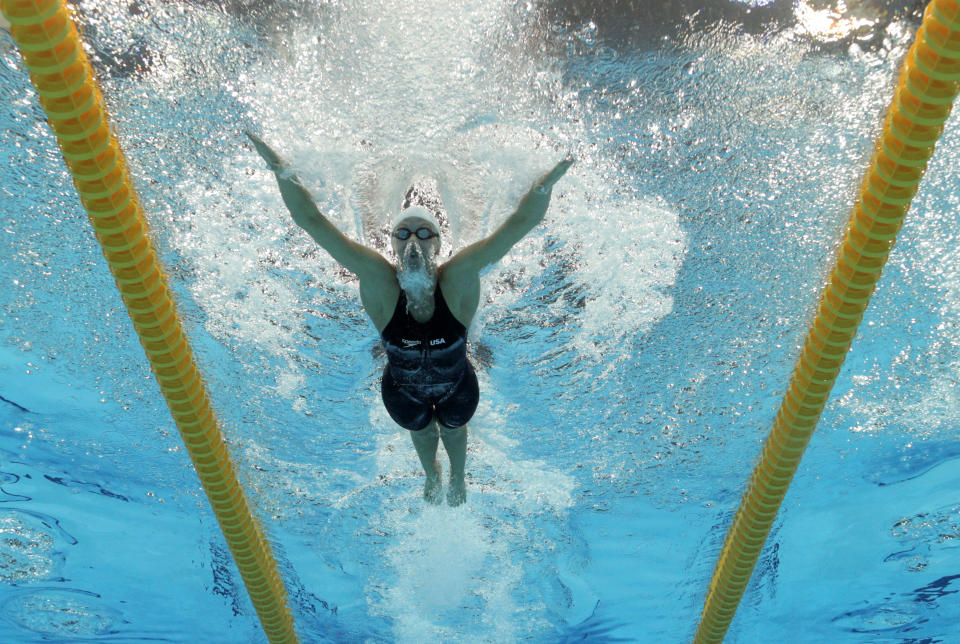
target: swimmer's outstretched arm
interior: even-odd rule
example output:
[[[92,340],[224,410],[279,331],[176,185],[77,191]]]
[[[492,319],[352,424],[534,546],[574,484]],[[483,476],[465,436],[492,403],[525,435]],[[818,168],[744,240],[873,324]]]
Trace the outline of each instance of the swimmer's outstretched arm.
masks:
[[[568,157],[556,165],[552,170],[537,181],[522,200],[517,209],[496,231],[486,238],[464,248],[447,262],[443,268],[447,271],[477,273],[485,267],[498,261],[506,255],[510,249],[543,220],[549,205],[553,186],[567,171],[574,161],[572,157]]]
[[[389,268],[389,278],[393,280],[394,272],[392,266],[378,253],[346,237],[320,212],[308,191],[303,187],[293,169],[261,139],[250,132],[245,132],[257,151],[274,173],[283,199],[295,223],[303,229],[340,264],[355,274],[362,277],[371,272],[379,273]]]
[[[490,236],[464,248],[442,266],[440,285],[447,304],[453,314],[464,326],[469,327],[478,307],[480,298],[480,273],[482,269],[498,261],[508,253],[510,249],[543,220],[549,204],[553,185],[564,175],[573,162],[573,158],[567,158],[556,165],[552,170],[537,181],[523,199],[515,212]]]
[[[309,193],[302,185],[293,170],[263,141],[255,135],[246,132],[257,151],[274,173],[283,199],[294,221],[303,229],[340,264],[359,278],[360,297],[365,310],[379,331],[386,327],[391,317],[399,291],[394,267],[380,254],[346,237],[319,211]]]

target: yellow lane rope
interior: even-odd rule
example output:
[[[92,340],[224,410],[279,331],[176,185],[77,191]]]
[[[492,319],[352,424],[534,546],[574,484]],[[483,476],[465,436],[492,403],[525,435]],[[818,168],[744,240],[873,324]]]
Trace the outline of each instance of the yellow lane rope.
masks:
[[[165,278],[148,235],[140,203],[131,184],[122,153],[108,123],[104,103],[75,26],[62,0],[0,0],[0,7],[8,21],[54,133],[138,335],[238,567],[263,628],[271,642],[298,642],[286,594],[269,546],[239,484],[225,444],[178,317]]]
[[[827,400],[916,190],[960,87],[960,11],[957,0],[932,0],[901,70],[898,87],[831,276],[786,395],[730,529],[710,584],[694,642],[698,644],[718,643],[723,640],[794,473]]]

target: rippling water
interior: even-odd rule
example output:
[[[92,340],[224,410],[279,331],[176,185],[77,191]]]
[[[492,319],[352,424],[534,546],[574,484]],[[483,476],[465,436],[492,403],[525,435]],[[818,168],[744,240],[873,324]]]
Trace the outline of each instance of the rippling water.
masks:
[[[724,533],[782,396],[919,16],[916,2],[847,2],[564,3],[448,2],[150,2],[81,2],[76,9],[160,252],[245,484],[276,548],[303,641],[683,641],[691,637]],[[261,641],[259,626],[133,334],[10,38],[0,32],[0,149],[4,151],[0,374],[0,637],[9,641]],[[960,133],[950,122],[727,639],[867,642],[948,641],[956,620],[958,508],[958,187]],[[424,184],[444,204],[444,254],[493,231],[536,177],[569,152],[578,162],[557,188],[546,222],[484,276],[484,300],[470,335],[483,389],[468,458],[469,503],[458,509],[423,506],[422,475],[406,435],[392,424],[379,403],[377,335],[360,308],[355,281],[289,221],[274,184],[242,134],[257,130],[295,164],[321,207],[348,234],[387,253],[385,227],[412,183]]]

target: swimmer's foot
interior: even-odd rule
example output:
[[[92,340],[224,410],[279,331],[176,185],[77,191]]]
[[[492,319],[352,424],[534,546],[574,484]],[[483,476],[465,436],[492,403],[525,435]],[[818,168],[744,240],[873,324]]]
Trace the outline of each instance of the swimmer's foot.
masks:
[[[466,501],[466,488],[464,479],[461,477],[455,477],[451,476],[449,483],[449,488],[447,494],[447,502],[449,506],[454,507],[461,505]]]
[[[423,495],[425,500],[432,505],[439,505],[442,501],[442,470],[439,462],[434,462],[434,473],[427,472]]]

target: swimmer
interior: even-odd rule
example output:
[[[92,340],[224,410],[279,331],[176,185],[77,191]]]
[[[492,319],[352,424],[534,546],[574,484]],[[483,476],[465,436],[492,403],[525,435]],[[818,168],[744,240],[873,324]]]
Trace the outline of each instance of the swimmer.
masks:
[[[435,505],[442,500],[441,468],[437,460],[438,443],[442,441],[451,465],[447,501],[453,507],[466,500],[465,472],[467,424],[477,408],[479,397],[478,379],[466,355],[466,335],[480,302],[480,270],[500,260],[518,242],[543,220],[550,201],[552,187],[566,172],[573,161],[567,157],[533,185],[516,210],[492,235],[464,248],[439,267],[436,260],[440,250],[440,227],[432,212],[416,205],[403,208],[392,223],[391,243],[398,262],[396,267],[379,253],[347,238],[319,211],[308,191],[304,188],[290,167],[260,138],[247,132],[257,151],[277,177],[280,193],[294,221],[339,263],[358,277],[361,303],[380,335],[388,357],[381,381],[382,400],[393,421],[408,431],[426,475],[423,498]]]

